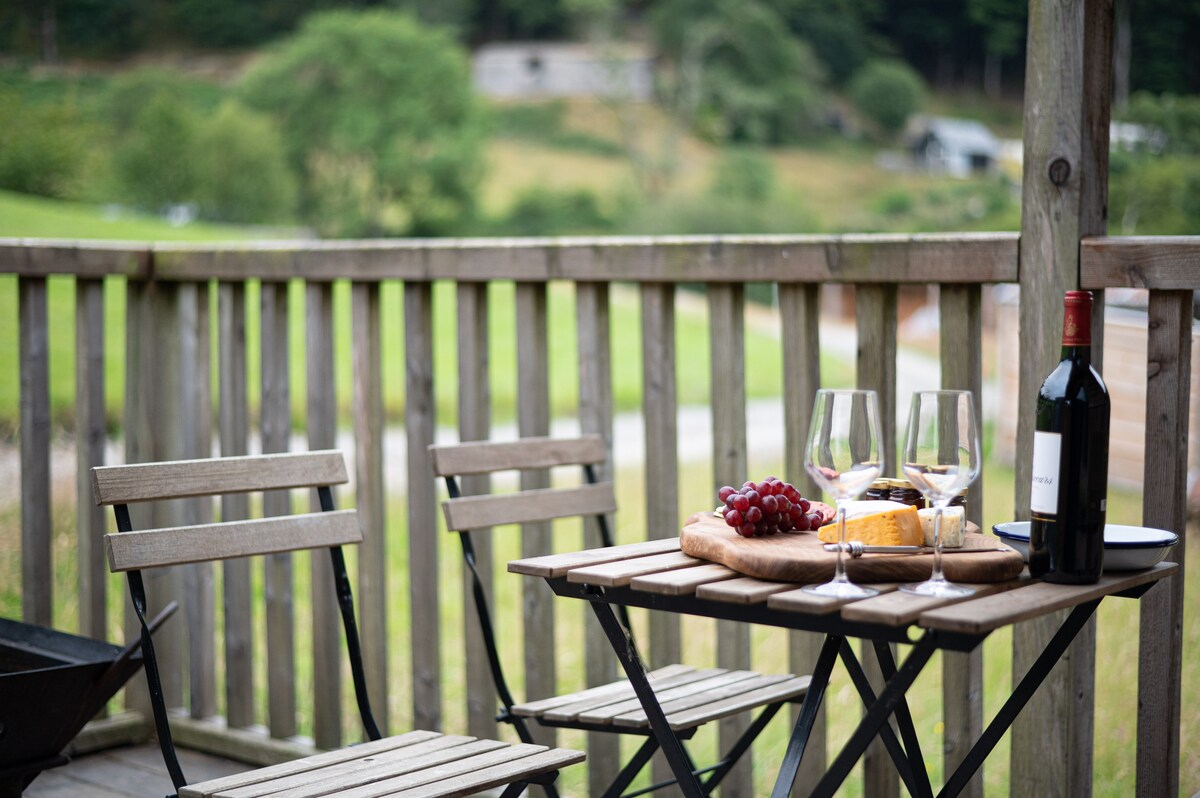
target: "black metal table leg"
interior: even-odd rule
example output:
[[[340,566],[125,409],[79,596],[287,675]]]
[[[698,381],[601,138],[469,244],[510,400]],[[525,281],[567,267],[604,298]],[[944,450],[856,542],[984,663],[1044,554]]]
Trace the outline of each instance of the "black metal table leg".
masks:
[[[927,631],[915,645],[912,651],[863,718],[841,752],[836,758],[813,792],[813,796],[833,796],[863,753],[871,740],[886,722],[937,648],[935,634]]]
[[[910,794],[919,798],[932,798],[932,792],[920,753],[919,747],[913,748],[915,733],[910,737],[905,736],[905,745],[901,744],[890,724],[885,722],[880,728],[879,735],[896,767],[899,774]],[[848,641],[841,646],[841,657],[849,675],[860,696],[864,706],[869,710],[878,699],[861,665]],[[886,660],[893,663],[890,670],[885,666],[884,659],[880,658],[881,671],[886,682],[895,676],[895,666],[888,648]],[[911,718],[908,714],[906,701],[902,699],[895,713],[903,735],[903,726],[900,722],[901,713],[907,718],[911,729]],[[923,778],[917,776],[918,771]]]
[[[829,635],[824,642],[810,681],[810,685],[795,724],[772,794],[772,798],[787,798],[791,791],[813,726],[840,648],[846,638]]]
[[[647,714],[648,721],[675,776],[682,794],[688,798],[703,798],[704,793],[692,769],[687,755],[679,739],[668,723],[653,690],[650,686],[642,663],[633,640],[617,619],[611,605],[602,601],[592,600],[591,605],[640,701]]]
[[[908,760],[913,771],[919,791],[910,789],[914,795],[932,797],[933,793],[925,763],[906,698],[902,698],[895,714],[904,748],[908,755]],[[885,682],[894,678],[897,669],[890,645],[882,641],[872,641],[880,667]]]
[[[1022,679],[1016,688],[940,791],[939,798],[958,795],[967,784],[1061,657],[1094,612],[1102,599],[1096,599],[1075,608]]]

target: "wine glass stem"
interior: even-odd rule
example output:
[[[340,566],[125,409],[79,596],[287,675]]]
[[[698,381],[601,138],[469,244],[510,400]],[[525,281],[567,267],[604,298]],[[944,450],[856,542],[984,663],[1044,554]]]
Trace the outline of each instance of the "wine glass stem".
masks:
[[[939,505],[935,506],[934,565],[930,581],[941,582],[946,581],[942,569],[942,557],[943,549],[941,531],[943,508]]]
[[[843,502],[839,502],[837,511],[838,515],[838,544],[836,563],[834,582],[847,582],[847,579],[844,560],[846,543],[846,509]]]

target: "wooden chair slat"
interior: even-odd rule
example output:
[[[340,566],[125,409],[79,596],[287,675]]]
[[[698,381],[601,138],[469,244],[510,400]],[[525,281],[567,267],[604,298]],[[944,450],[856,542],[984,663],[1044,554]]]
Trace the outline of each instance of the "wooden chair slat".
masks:
[[[794,584],[767,581],[749,577],[739,577],[734,579],[708,583],[698,586],[696,592],[697,598],[744,604],[765,603],[771,595],[796,589]]]
[[[742,712],[757,706],[778,701],[796,698],[807,692],[811,680],[809,676],[797,677],[752,691],[741,694],[697,708],[691,712],[674,714],[668,717],[669,724],[676,730],[687,729],[717,719]]]
[[[626,680],[606,684],[580,691],[516,705],[513,708],[513,713],[527,717],[533,717],[562,706],[624,693],[632,687]],[[664,667],[646,674],[652,686],[657,686],[659,681],[668,677],[693,671],[693,667],[677,664]]]
[[[849,599],[828,597],[805,592],[801,589],[794,589],[789,591],[777,593],[768,597],[767,602],[769,608],[783,610],[796,610],[802,612],[814,614],[820,614],[836,612],[844,605],[861,599]],[[878,589],[882,594],[891,591],[898,589],[898,584],[872,584],[871,587]]]
[[[656,690],[656,696],[661,704],[677,699],[695,695],[704,695],[713,690],[757,678],[757,674],[748,670],[731,671],[724,669],[715,669],[709,677],[666,689]],[[643,706],[636,695],[624,701],[617,702],[578,714],[581,720],[593,723],[610,723],[618,716],[638,710]]]
[[[500,749],[466,756],[462,758],[370,784],[338,792],[339,798],[379,798],[401,795],[437,796],[460,795],[450,780],[462,777],[481,777],[489,770],[506,765],[515,766],[511,772],[519,775],[538,771],[527,770],[525,765],[518,765],[536,754],[546,752],[547,748],[539,745],[517,744]]]
[[[323,789],[333,785],[341,789],[411,772],[432,762],[449,761],[464,756],[459,749],[476,740],[472,737],[443,735],[401,748],[367,754],[335,764],[326,765],[318,770],[279,777],[266,782],[235,789],[227,789],[217,792],[217,798],[251,798],[289,790]],[[476,750],[492,750],[506,744],[495,741],[478,741],[484,744]],[[351,747],[348,751],[355,752],[358,747]]]
[[[565,465],[599,464],[605,461],[607,455],[603,440],[599,435],[587,435],[572,439],[563,439],[544,437],[523,438],[517,441],[495,442],[468,442],[455,445],[429,447],[435,474],[439,476],[480,474],[500,471],[547,468]]]
[[[641,558],[626,562],[617,562],[573,569],[567,575],[568,582],[608,587],[629,585],[633,578],[643,575],[704,564],[705,561],[680,552],[664,554]]]
[[[917,621],[921,627],[972,634],[982,634],[1004,626],[1042,616],[1048,613],[1158,580],[1178,568],[1175,563],[1165,562],[1145,571],[1103,574],[1098,583],[1087,585],[1054,585],[1043,583],[1034,583],[1005,593],[967,599],[922,613]]]
[[[509,494],[470,496],[443,501],[443,509],[448,529],[452,531],[476,529],[511,524],[551,520],[569,516],[586,515],[615,512],[616,502],[611,482],[572,488],[538,488]]]
[[[589,712],[605,706],[626,702],[631,699],[636,699],[636,694],[628,681],[614,682],[613,686],[622,689],[594,698],[590,698],[555,708],[539,714],[546,719],[557,722],[568,722],[577,720],[582,713]],[[686,670],[658,680],[652,683],[657,695],[664,690],[707,679],[722,673],[721,669],[712,668],[700,670],[690,668]]]
[[[118,572],[146,568],[350,544],[361,542],[362,536],[355,509],[322,513],[307,514],[111,534],[104,536],[111,571]]]
[[[338,450],[210,459],[187,460],[99,467],[92,469],[93,494],[98,505],[122,504],[157,500],[342,484],[348,481],[343,455]]]
[[[791,674],[760,675],[756,674],[754,678],[738,680],[730,684],[679,698],[663,704],[663,710],[669,721],[674,723],[685,722],[690,719],[700,723],[706,723],[729,714],[724,709],[729,700],[756,693],[761,690],[786,683],[792,685],[783,691],[784,696],[798,695],[806,692],[809,681],[807,676],[798,681]],[[636,710],[613,718],[613,724],[617,726],[642,727],[649,724],[645,710],[640,707]],[[712,707],[722,707],[715,711]]]
[[[228,776],[188,785],[179,790],[179,798],[204,798],[226,790],[231,790],[336,764],[413,745],[440,737],[439,733],[428,731],[413,731],[407,733],[364,743],[354,747],[324,752],[311,756]]]
[[[680,541],[678,537],[673,537],[617,546],[597,548],[575,553],[547,555],[508,562],[507,570],[511,573],[548,578],[562,577],[573,569],[585,566],[602,564],[632,558],[662,554],[680,550]]]
[[[584,753],[565,749],[551,749],[514,760],[493,765],[483,769],[475,770],[429,785],[436,793],[420,789],[391,793],[388,798],[415,798],[419,796],[437,795],[441,798],[459,798],[534,775],[561,768],[583,761]]]
[[[718,582],[739,577],[739,573],[720,564],[707,564],[678,570],[637,577],[631,581],[631,587],[636,590],[667,595],[688,595],[694,593],[700,585]]]

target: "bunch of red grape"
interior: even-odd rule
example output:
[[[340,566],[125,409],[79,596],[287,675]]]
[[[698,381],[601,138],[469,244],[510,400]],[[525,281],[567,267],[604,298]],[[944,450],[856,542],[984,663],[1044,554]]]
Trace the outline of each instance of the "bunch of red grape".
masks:
[[[818,528],[823,520],[819,512],[809,513],[810,504],[792,484],[780,481],[777,477],[769,477],[760,482],[746,481],[740,489],[729,486],[720,487],[718,496],[725,505],[723,516],[726,523],[744,537],[751,537],[791,531],[805,531]]]

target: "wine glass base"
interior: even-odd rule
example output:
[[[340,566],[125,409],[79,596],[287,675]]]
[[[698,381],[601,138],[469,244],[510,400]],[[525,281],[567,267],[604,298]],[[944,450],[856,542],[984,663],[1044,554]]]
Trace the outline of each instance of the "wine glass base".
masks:
[[[921,596],[951,598],[972,595],[976,592],[975,588],[943,581],[928,580],[924,582],[907,584],[900,586],[899,590],[903,592]]]
[[[879,594],[880,590],[846,581],[834,580],[823,584],[803,586],[802,591],[812,594],[826,597],[844,599],[854,599],[871,597]]]

